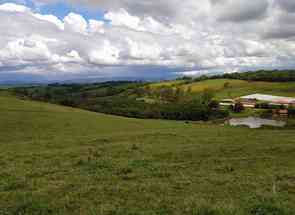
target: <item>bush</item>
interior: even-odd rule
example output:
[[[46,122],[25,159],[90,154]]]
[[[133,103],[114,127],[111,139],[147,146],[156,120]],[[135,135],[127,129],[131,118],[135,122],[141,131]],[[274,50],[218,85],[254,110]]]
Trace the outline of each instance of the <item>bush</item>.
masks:
[[[239,113],[245,110],[244,105],[240,102],[236,102],[238,103],[234,104],[232,108],[233,112],[238,113]]]
[[[213,100],[209,103],[208,107],[209,105],[209,108],[214,109],[218,109],[219,107],[220,106],[218,101],[214,100]]]
[[[293,117],[295,116],[295,108],[293,107],[289,108],[288,109],[288,114]]]
[[[258,108],[265,109],[269,109],[270,107],[268,103],[259,103],[261,104],[256,104],[255,107]]]

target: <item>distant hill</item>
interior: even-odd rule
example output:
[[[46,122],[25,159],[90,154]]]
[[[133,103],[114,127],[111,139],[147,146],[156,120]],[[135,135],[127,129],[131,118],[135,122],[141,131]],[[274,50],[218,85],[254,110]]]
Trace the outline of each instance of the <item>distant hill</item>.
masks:
[[[210,80],[193,83],[185,86],[186,87],[191,86],[193,91],[197,92],[206,89],[213,89],[215,93],[216,98],[234,98],[245,95],[249,94],[258,93],[269,94],[281,96],[288,96],[295,97],[295,82],[277,82],[255,81],[250,81],[252,82],[242,80],[224,79],[216,79],[214,80]]]
[[[206,75],[195,78],[191,78],[197,81],[212,79],[235,79],[251,81],[257,81],[278,82],[286,82],[295,81],[295,70],[259,70],[257,71],[242,72],[236,73],[230,73],[218,75],[206,76]]]
[[[202,80],[196,79],[189,79],[154,82],[112,81],[100,83],[70,84],[53,84],[28,87],[18,87],[10,90],[17,95],[26,98],[85,109],[91,111],[129,117],[140,118],[165,119],[178,120],[212,120],[227,117],[229,114],[228,110],[223,110],[215,104],[221,99],[228,98],[234,98],[256,93],[282,96],[295,97],[295,82],[279,82],[253,81],[234,79],[227,79],[219,77],[215,79],[210,78]]]
[[[181,80],[175,81],[170,81],[154,83],[150,84],[151,88],[158,89],[165,87],[171,87],[175,89],[180,88],[180,89],[189,90],[193,93],[197,94],[202,92],[205,90],[209,90],[213,92],[216,99],[230,98],[234,98],[240,96],[256,93],[269,94],[281,96],[286,96],[295,97],[295,81],[285,82],[256,81],[252,81],[237,79],[223,78],[219,76],[216,78],[204,78],[200,80],[198,79]]]
[[[295,70],[270,70],[272,71],[264,70],[260,70],[258,71],[241,73],[237,73],[227,74],[222,75],[223,78],[227,78],[244,80],[253,81],[260,81],[279,82],[286,82],[295,81]]]

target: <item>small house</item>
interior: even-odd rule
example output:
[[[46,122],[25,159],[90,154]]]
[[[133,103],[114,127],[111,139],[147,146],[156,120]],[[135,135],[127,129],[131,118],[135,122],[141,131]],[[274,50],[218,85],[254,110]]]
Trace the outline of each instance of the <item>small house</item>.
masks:
[[[263,102],[267,103],[271,105],[278,106],[282,106],[289,107],[294,105],[295,103],[295,98],[289,97],[275,96],[271,95],[259,94],[251,94],[253,95],[249,95],[238,98],[236,100],[244,104],[245,107],[253,107],[253,109],[258,102]]]

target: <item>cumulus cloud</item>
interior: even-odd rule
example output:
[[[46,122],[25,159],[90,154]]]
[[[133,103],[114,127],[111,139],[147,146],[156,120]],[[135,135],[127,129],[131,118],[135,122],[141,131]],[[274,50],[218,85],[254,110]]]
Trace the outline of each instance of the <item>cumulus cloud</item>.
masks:
[[[86,20],[81,15],[73,13],[69,13],[64,19],[64,22],[65,30],[71,31],[83,34],[86,33],[87,28],[88,24]]]
[[[288,12],[292,12],[291,13],[295,12],[295,2],[290,0],[280,0],[276,2],[281,6],[282,9]]]
[[[295,55],[294,41],[295,37],[295,13],[293,0],[261,0],[257,1],[239,0],[189,0],[182,2],[175,0],[144,1],[126,0],[86,0],[82,1],[74,0],[68,2],[76,5],[82,5],[93,9],[98,8],[105,11],[103,19],[87,19],[81,14],[72,12],[61,19],[52,14],[42,14],[36,10],[19,4],[7,3],[0,5],[0,71],[16,71],[26,73],[35,73],[45,76],[56,76],[65,77],[68,73],[73,73],[86,76],[90,74],[104,75],[115,71],[123,76],[132,70],[135,74],[139,67],[145,68],[144,71],[169,71],[189,71],[182,74],[199,74],[234,71],[246,69],[261,68],[276,68],[293,66]],[[40,1],[35,0],[39,3],[50,4],[51,0]],[[154,66],[161,69],[153,70]]]
[[[0,11],[13,12],[29,12],[32,11],[28,8],[22,5],[17,5],[13,3],[5,3],[1,5],[0,6]]]
[[[98,49],[92,50],[89,54],[89,58],[90,62],[99,65],[115,65],[119,63],[120,54],[120,50],[116,47],[111,45],[111,43],[107,40],[105,40],[103,44],[103,46]]]
[[[219,19],[223,21],[241,22],[263,18],[267,11],[269,5],[269,1],[267,0],[252,1],[244,0],[211,0],[212,6],[213,6],[213,10],[216,11],[217,17]]]

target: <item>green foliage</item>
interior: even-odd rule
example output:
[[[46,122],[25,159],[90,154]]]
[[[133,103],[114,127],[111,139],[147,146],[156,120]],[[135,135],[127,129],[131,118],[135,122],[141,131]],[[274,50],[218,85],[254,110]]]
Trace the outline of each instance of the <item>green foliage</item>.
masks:
[[[269,103],[261,102],[263,103],[257,103],[255,106],[255,108],[268,109],[272,108],[271,107]]]
[[[255,71],[236,73],[229,73],[220,75],[208,76],[202,76],[194,79],[194,82],[196,82],[213,79],[235,79],[251,81],[256,81],[277,82],[286,82],[295,81],[295,70],[257,70],[259,71]],[[230,87],[230,83],[228,82],[224,84],[224,88],[226,88]]]
[[[236,73],[226,74],[221,77],[225,78],[236,79],[251,81],[260,81],[279,82],[286,82],[295,81],[295,70],[280,70],[282,71],[276,70],[271,71],[267,70],[259,70],[259,71],[240,73]]]
[[[240,102],[238,102],[234,104],[232,108],[233,112],[238,113],[239,113],[245,110],[244,105]]]
[[[295,214],[290,211],[282,206],[282,205],[275,201],[275,199],[271,199],[259,198],[261,199],[256,199],[256,201],[252,203],[250,203],[249,213],[251,215],[286,215]]]
[[[77,107],[97,112],[137,118],[146,118],[180,120],[207,120],[211,118],[226,116],[226,112],[218,110],[218,107],[209,107],[214,94],[210,89],[205,90],[201,95],[192,97],[190,93],[186,93],[182,88],[174,88],[167,86],[162,86],[156,89],[147,88],[144,83],[130,82],[124,83],[110,82],[111,83],[76,85],[60,85],[56,84],[43,87],[16,88],[14,91],[17,95],[28,97],[35,100],[45,101],[72,107]],[[138,99],[139,96],[148,96],[158,102],[149,103]]]
[[[194,79],[190,76],[185,76],[177,78],[177,80],[181,80],[190,81]]]
[[[214,109],[218,109],[220,106],[219,101],[215,100],[211,100],[208,105],[209,108]]]
[[[213,209],[208,206],[205,206],[198,208],[196,212],[195,211],[194,215],[220,215],[220,213],[216,210]]]
[[[295,117],[295,107],[292,107],[288,108],[288,113],[291,117]]]

